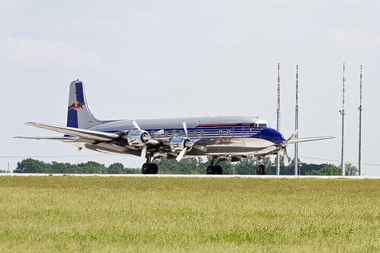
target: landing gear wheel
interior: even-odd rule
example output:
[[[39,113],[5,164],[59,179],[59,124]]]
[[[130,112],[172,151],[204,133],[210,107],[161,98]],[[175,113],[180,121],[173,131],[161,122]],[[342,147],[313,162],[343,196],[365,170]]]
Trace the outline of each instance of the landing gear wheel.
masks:
[[[208,166],[206,172],[206,174],[215,174],[215,167],[213,166]]]
[[[144,163],[142,167],[142,173],[145,174],[157,174],[158,172],[158,165],[154,163]]]
[[[151,169],[151,174],[157,174],[158,172],[158,165],[154,163],[152,163],[151,165],[150,163]]]
[[[219,175],[223,174],[223,170],[221,166],[215,166],[215,174],[221,174]]]
[[[151,168],[149,167],[151,167],[149,163],[144,163],[142,167],[142,173],[145,174],[150,174]]]
[[[261,165],[258,166],[256,170],[256,174],[259,175],[266,175],[266,171],[265,166],[261,164]]]

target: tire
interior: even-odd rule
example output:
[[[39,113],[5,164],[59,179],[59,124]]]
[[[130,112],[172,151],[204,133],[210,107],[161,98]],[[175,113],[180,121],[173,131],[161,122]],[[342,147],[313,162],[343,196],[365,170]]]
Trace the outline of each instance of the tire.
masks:
[[[144,163],[142,167],[142,173],[145,174],[150,174],[151,172],[151,167],[149,163]]]
[[[264,165],[259,165],[256,170],[256,174],[259,175],[266,175],[266,170]]]
[[[221,166],[216,166],[215,169],[215,174],[219,174],[222,175],[223,174],[223,170]]]
[[[215,167],[213,166],[208,166],[206,170],[206,174],[214,174],[215,171]]]
[[[154,163],[152,163],[151,165],[150,163],[151,169],[151,174],[158,174],[158,165]]]

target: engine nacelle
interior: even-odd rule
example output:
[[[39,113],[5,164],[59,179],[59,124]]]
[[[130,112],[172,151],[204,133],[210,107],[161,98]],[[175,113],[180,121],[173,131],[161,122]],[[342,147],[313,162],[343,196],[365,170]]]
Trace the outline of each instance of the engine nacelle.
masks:
[[[191,140],[185,137],[172,137],[169,143],[166,143],[170,146],[171,152],[176,153],[180,153],[183,149],[187,148],[188,149],[187,152],[190,151],[190,150],[194,144]]]
[[[128,132],[128,134],[123,137],[127,139],[129,145],[136,147],[141,147],[143,146],[145,142],[149,141],[151,138],[151,137],[148,132],[147,132],[143,130],[141,131],[137,129],[133,129]]]

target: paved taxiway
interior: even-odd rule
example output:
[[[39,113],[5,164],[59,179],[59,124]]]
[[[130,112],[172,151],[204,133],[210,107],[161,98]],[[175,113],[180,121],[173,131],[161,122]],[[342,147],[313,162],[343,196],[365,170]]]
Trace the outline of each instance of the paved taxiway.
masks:
[[[54,174],[32,173],[0,173],[0,176],[60,176],[67,176],[86,177],[90,176],[107,177],[184,177],[203,178],[207,178],[211,177],[216,178],[288,178],[290,179],[297,178],[301,179],[306,178],[333,179],[380,179],[380,176],[294,176],[282,175],[278,176],[274,175],[241,175],[214,175],[198,174],[194,175],[174,174],[156,174],[152,175],[146,174],[148,175],[138,174]]]

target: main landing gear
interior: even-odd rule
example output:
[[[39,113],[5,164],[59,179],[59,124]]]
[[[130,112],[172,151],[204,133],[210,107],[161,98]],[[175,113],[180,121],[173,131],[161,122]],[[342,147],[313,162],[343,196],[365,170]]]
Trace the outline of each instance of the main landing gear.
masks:
[[[264,164],[263,166],[261,162],[262,158],[263,157],[259,156],[257,157],[256,158],[256,162],[258,165],[258,166],[256,170],[256,174],[259,175],[266,175],[266,170]]]
[[[218,160],[218,162],[216,162],[217,158],[216,156],[212,156],[214,157],[212,158],[210,166],[207,167],[206,174],[221,174],[219,175],[223,174],[223,170],[222,167],[217,165],[219,162],[221,160]]]
[[[145,174],[157,174],[158,172],[158,165],[152,162],[151,163],[151,158],[149,155],[147,158],[147,162],[142,165],[142,173]]]
[[[154,163],[144,163],[142,167],[142,173],[145,174],[157,174],[158,172],[158,165]]]

